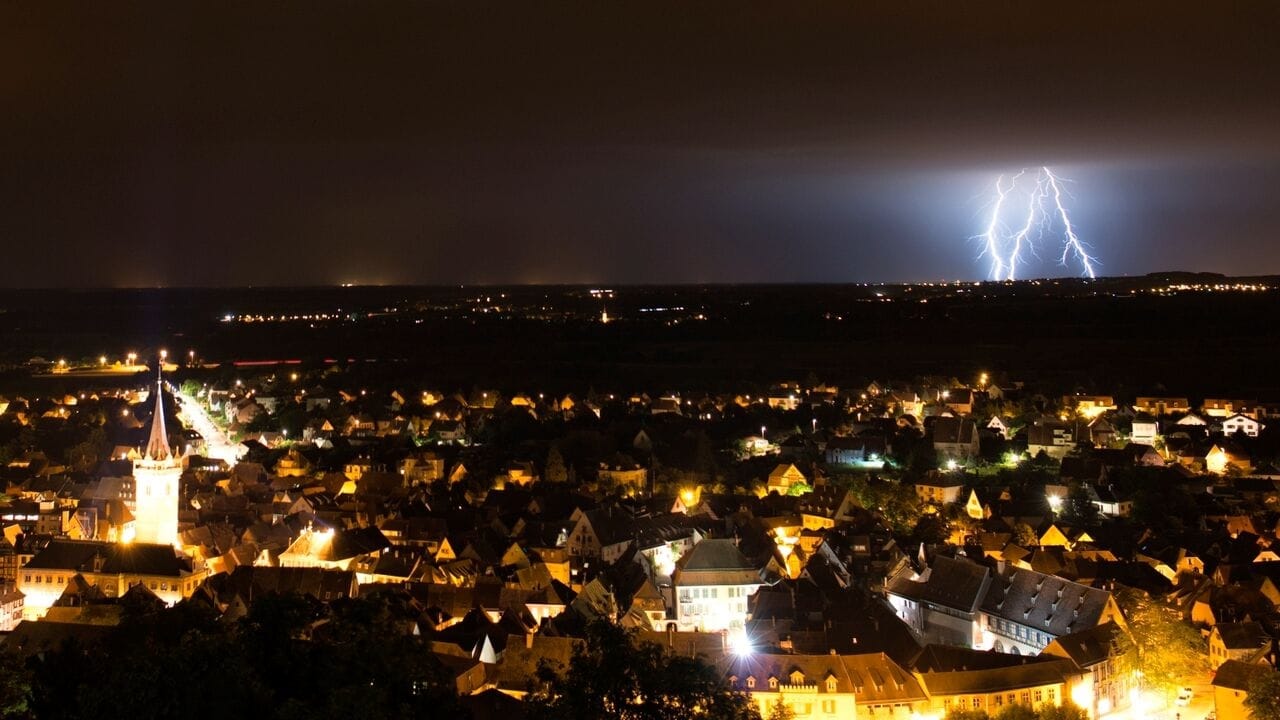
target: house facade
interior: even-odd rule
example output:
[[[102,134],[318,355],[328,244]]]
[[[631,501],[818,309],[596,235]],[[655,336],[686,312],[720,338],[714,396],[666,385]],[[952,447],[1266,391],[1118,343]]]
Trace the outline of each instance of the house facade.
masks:
[[[681,630],[698,630],[706,632],[741,630],[750,618],[748,599],[763,585],[761,571],[750,562],[738,548],[733,539],[708,539],[698,543],[680,559],[672,573],[673,590],[676,600],[676,620]]]

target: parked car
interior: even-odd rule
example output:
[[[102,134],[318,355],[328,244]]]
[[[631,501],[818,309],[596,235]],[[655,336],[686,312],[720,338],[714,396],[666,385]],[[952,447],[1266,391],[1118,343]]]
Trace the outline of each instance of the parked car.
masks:
[[[1189,705],[1193,695],[1193,689],[1184,687],[1179,690],[1176,699],[1176,705],[1180,707],[1185,707]]]

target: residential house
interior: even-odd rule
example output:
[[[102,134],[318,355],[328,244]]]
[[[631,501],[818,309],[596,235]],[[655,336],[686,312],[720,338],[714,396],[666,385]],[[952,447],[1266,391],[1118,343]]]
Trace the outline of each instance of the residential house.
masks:
[[[1259,623],[1254,621],[1243,622],[1223,622],[1215,624],[1210,632],[1208,651],[1211,667],[1215,669],[1228,660],[1234,660],[1253,663],[1271,647],[1271,638]]]
[[[994,414],[985,425],[986,429],[1002,439],[1009,439],[1009,428],[1002,418]]]
[[[1229,437],[1239,432],[1249,437],[1256,437],[1266,426],[1252,417],[1237,413],[1225,419],[1221,422],[1223,434]]]
[[[1075,447],[1077,439],[1076,427],[1074,423],[1070,423],[1056,419],[1040,418],[1027,428],[1027,452],[1033,457],[1037,457],[1042,453],[1061,461],[1071,449]]]
[[[1063,397],[1062,402],[1063,406],[1074,411],[1084,418],[1092,420],[1106,412],[1116,410],[1116,405],[1113,396],[1099,395],[1074,395]]]
[[[1256,401],[1250,400],[1219,398],[1206,398],[1203,402],[1201,407],[1205,415],[1215,418],[1227,418],[1237,414],[1242,414],[1257,419],[1259,406]]]
[[[943,473],[931,472],[913,485],[916,493],[922,502],[940,507],[958,502],[965,484],[962,477],[953,473]]]
[[[1235,660],[1227,660],[1218,667],[1211,683],[1214,689],[1214,703],[1217,720],[1248,720],[1251,716],[1244,704],[1249,694],[1250,687],[1255,678],[1266,673],[1278,672],[1267,664],[1253,664]]]
[[[1132,407],[1135,412],[1149,414],[1157,417],[1169,415],[1181,415],[1191,411],[1189,400],[1185,397],[1137,397]]]
[[[370,570],[379,555],[390,546],[390,541],[375,527],[340,529],[326,528],[322,529],[307,527],[298,537],[279,557],[280,567],[316,567],[328,569],[355,570]]]
[[[826,463],[834,465],[845,464],[845,465],[870,463],[875,464],[882,463],[888,447],[883,435],[860,434],[855,436],[836,436],[828,439],[825,448]]]
[[[803,473],[793,464],[778,464],[768,476],[766,484],[766,492],[775,492],[780,495],[801,494],[811,490],[811,485]]]
[[[971,418],[941,417],[933,422],[933,446],[940,458],[959,460],[968,460],[978,455],[980,446],[979,432],[977,422]]]
[[[1154,446],[1160,437],[1159,424],[1155,416],[1147,413],[1139,413],[1131,420],[1130,443],[1150,446]]]
[[[1058,656],[1069,660],[1084,674],[1069,690],[1069,698],[1089,713],[1089,718],[1097,718],[1130,705],[1130,675],[1125,670],[1119,654],[1118,638],[1126,631],[1114,622],[1107,622],[1097,626],[1058,637],[1043,649],[1041,656]]]
[[[974,391],[962,388],[946,391],[942,395],[940,401],[945,407],[957,415],[970,415],[973,411],[974,399]]]

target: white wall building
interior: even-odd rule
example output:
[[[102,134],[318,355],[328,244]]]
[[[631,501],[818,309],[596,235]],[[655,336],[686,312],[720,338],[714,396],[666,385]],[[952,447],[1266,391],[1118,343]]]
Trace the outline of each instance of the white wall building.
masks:
[[[741,552],[733,539],[708,539],[698,543],[678,563],[672,576],[676,605],[676,619],[680,628],[710,632],[743,629],[749,617],[749,598],[763,585],[760,569],[755,567]]]

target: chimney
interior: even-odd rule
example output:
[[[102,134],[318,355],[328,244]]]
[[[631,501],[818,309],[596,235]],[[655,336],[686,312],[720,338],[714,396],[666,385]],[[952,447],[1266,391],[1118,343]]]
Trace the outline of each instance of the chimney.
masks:
[[[533,644],[534,640],[535,633],[531,632],[526,632],[525,637],[525,645],[526,649],[531,649]]]

